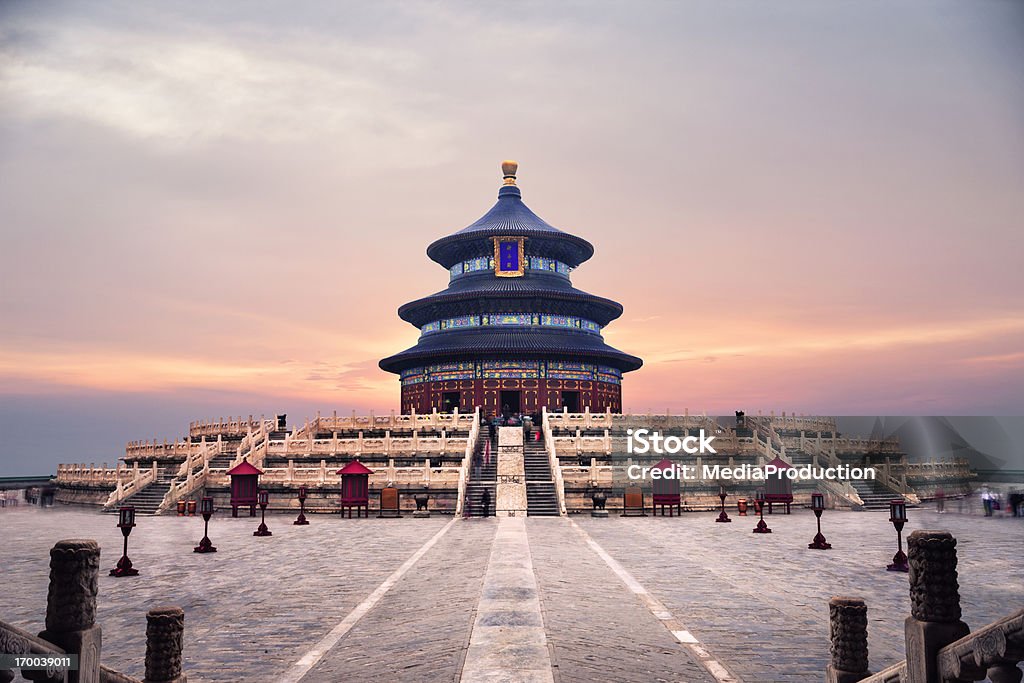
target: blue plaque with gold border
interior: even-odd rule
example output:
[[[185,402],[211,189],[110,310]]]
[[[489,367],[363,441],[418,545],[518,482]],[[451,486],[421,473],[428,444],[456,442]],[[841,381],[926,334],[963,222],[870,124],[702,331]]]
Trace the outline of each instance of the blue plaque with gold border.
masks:
[[[494,247],[495,275],[501,277],[516,277],[524,275],[525,264],[524,249],[525,237],[493,237]]]

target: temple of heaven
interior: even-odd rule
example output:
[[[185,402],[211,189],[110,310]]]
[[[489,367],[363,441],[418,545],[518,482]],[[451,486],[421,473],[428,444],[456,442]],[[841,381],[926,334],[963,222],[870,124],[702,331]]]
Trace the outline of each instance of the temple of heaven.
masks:
[[[402,412],[469,411],[480,405],[484,414],[537,413],[544,407],[550,410],[621,412],[621,384],[623,373],[640,368],[643,360],[606,345],[601,329],[623,313],[620,303],[577,290],[570,281],[571,271],[594,255],[593,246],[585,240],[549,225],[524,204],[516,180],[517,164],[508,160],[502,164],[504,179],[496,204],[481,218],[462,230],[433,242],[427,249],[428,257],[448,270],[451,278],[445,290],[402,305],[397,314],[422,332],[415,346],[379,361],[381,369],[400,375]]]

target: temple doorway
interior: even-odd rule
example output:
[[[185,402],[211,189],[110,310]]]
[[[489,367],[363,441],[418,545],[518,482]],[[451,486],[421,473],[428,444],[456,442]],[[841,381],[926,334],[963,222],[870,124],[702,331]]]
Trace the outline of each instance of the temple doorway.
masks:
[[[447,413],[451,413],[460,406],[460,392],[457,391],[453,392],[444,392],[442,399],[442,412]]]
[[[579,391],[561,391],[561,405],[567,412],[574,413],[579,413]]]
[[[501,410],[503,415],[515,414],[521,412],[521,391],[506,391],[504,390],[500,392]]]

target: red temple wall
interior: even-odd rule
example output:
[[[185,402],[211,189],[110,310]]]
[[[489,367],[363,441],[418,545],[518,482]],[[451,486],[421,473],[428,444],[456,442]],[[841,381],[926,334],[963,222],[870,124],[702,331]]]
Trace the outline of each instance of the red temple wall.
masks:
[[[476,379],[427,382],[423,382],[402,387],[402,414],[409,414],[414,410],[418,413],[428,413],[435,409],[444,411],[444,393],[458,391],[460,395],[459,412],[471,412],[477,406],[481,406],[484,415],[501,413],[501,391],[520,391],[520,411],[526,413],[540,412],[542,406],[546,406],[549,411],[562,411],[562,391],[578,391],[578,409],[581,413],[586,407],[592,412],[621,412],[621,385],[591,380],[535,379]]]

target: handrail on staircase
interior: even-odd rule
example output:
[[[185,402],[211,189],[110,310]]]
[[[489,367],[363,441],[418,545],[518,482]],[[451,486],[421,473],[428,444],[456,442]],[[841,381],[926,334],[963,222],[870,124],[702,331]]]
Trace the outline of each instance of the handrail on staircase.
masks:
[[[478,405],[475,409],[471,428],[470,428],[463,460],[459,469],[458,486],[458,493],[455,513],[457,517],[464,514],[464,508],[466,504],[466,489],[468,485],[470,470],[480,432],[480,408]]]
[[[554,440],[547,412],[546,406],[542,406],[542,413],[541,424],[544,441],[545,451],[548,458],[550,468],[552,473],[560,516],[566,515],[567,511],[565,502],[564,485],[564,480],[554,444]]]

